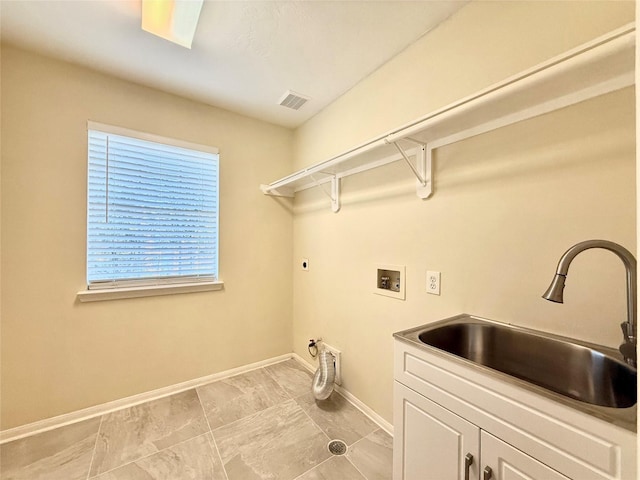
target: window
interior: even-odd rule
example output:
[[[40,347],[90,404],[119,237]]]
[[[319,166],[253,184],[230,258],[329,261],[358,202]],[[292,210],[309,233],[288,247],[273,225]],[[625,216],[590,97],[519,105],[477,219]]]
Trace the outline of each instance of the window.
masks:
[[[87,281],[89,290],[122,288],[218,281],[218,182],[219,162],[217,149],[89,122],[88,143]]]

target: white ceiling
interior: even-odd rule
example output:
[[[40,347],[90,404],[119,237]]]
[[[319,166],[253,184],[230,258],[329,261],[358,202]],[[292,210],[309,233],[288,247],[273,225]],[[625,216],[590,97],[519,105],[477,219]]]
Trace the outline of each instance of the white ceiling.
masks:
[[[114,75],[129,80],[288,127],[300,125],[464,5],[467,1],[300,1],[205,1],[191,51],[143,31],[140,27],[141,0],[40,1],[24,0],[0,0],[1,36],[3,41]],[[298,112],[277,105],[288,89],[312,98]]]

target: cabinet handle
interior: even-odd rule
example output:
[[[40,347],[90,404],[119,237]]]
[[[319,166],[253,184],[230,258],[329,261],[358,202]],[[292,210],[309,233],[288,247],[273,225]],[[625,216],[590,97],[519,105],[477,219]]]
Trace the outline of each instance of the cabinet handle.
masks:
[[[486,466],[483,472],[483,480],[490,480],[492,477],[492,473],[493,475],[492,469],[488,466]]]
[[[473,455],[469,453],[467,453],[464,460],[465,472],[464,480],[469,480],[470,467],[473,463],[474,459]]]

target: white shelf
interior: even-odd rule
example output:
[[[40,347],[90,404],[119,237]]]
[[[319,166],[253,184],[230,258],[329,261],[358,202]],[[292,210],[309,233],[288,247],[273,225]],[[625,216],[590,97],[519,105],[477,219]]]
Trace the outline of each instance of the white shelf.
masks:
[[[262,187],[264,194],[293,197],[300,190],[331,183],[331,191],[326,193],[331,197],[333,211],[339,211],[340,178],[351,175],[403,159],[403,155],[417,158],[412,168],[418,178],[417,193],[420,198],[428,198],[431,193],[431,154],[433,149],[565,107],[630,86],[634,84],[635,24],[629,24],[476,93],[371,140],[337,156],[304,169]]]

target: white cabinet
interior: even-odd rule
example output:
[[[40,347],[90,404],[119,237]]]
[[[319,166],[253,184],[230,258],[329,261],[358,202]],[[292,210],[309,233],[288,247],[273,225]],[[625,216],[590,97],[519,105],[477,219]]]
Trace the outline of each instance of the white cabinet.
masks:
[[[394,479],[416,480],[465,479],[465,474],[468,470],[468,478],[478,479],[478,461],[480,454],[480,429],[476,426],[395,381],[394,390],[394,442],[401,442],[401,447],[394,443]]]
[[[394,382],[395,410],[394,480],[469,480],[473,479],[492,480],[567,480],[568,478],[495,437],[483,431],[478,427],[399,383]]]
[[[481,431],[482,467],[482,480],[530,480],[534,479],[547,480],[567,480],[567,477],[552,469],[515,448],[484,431]]]
[[[513,382],[433,349],[424,349],[396,339],[394,366],[394,480],[465,480],[465,459],[468,453],[473,456],[468,479],[485,480],[485,467],[491,468],[490,480],[558,480],[563,479],[586,480],[636,480],[636,433],[620,427],[539,394],[523,389]]]

